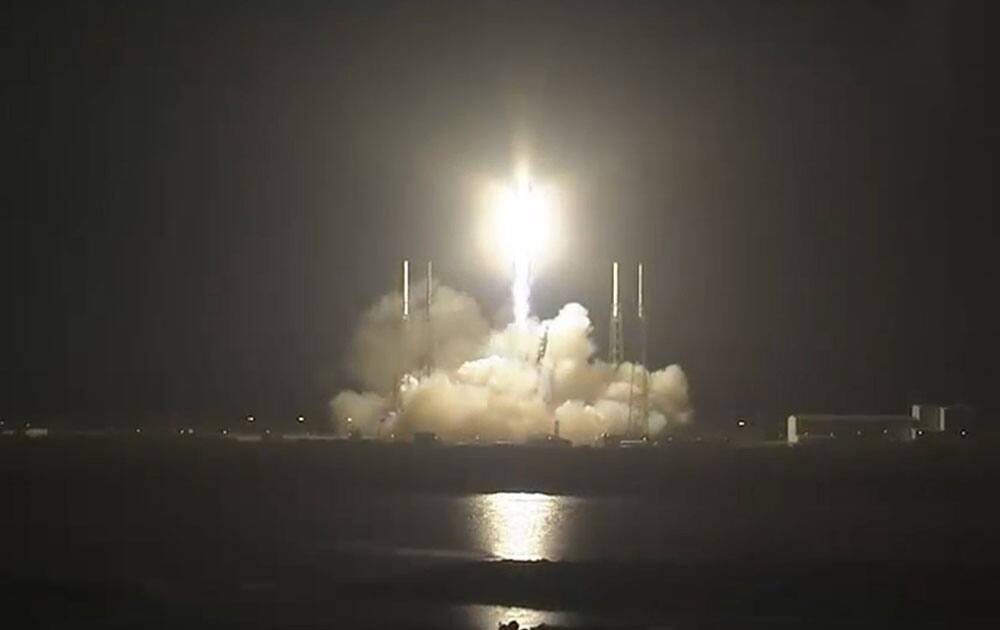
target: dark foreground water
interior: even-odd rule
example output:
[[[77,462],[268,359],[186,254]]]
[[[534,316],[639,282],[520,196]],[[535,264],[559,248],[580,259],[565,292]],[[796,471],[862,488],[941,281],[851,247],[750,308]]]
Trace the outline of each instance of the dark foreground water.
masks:
[[[495,627],[499,621],[584,627],[814,626],[818,624],[989,624],[997,619],[980,594],[1000,565],[995,457],[978,451],[797,452],[618,452],[424,451],[318,446],[65,441],[3,444],[2,594],[40,625],[97,624],[124,627]]]

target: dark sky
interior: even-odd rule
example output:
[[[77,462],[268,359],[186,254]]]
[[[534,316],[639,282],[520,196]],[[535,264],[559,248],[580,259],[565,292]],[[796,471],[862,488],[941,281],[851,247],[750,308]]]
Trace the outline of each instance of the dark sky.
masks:
[[[990,163],[996,146],[995,116],[987,120],[985,4],[972,2],[769,2],[587,3],[583,2],[221,3],[173,2],[37,2],[4,11],[4,184],[0,415],[88,423],[194,418],[325,416],[328,398],[345,383],[344,350],[360,309],[392,286],[400,257],[433,258],[443,279],[479,297],[489,313],[501,307],[507,280],[480,261],[472,238],[478,222],[470,181],[484,174],[504,178],[525,153],[535,175],[569,183],[570,246],[537,283],[535,309],[548,316],[570,298],[590,306],[602,345],[606,338],[608,262],[645,260],[650,271],[651,359],[685,366],[704,422],[746,412],[780,417],[797,410],[900,411],[917,401],[990,403],[996,387],[995,187]]]

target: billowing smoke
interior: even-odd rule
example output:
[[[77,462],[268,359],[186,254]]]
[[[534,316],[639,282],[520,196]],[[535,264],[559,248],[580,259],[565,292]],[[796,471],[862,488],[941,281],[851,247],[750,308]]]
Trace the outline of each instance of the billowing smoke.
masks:
[[[468,295],[437,283],[433,287],[430,317],[426,317],[426,284],[414,286],[409,320],[400,318],[402,296],[397,291],[384,296],[364,313],[351,343],[351,370],[365,392],[341,391],[331,404],[339,427],[369,435],[408,437],[418,431],[433,431],[446,441],[497,440],[521,441],[533,435],[551,433],[558,419],[561,435],[578,444],[592,443],[604,433],[625,434],[631,411],[633,421],[648,412],[649,434],[654,437],[692,419],[687,377],[677,364],[647,373],[645,366],[625,362],[617,367],[596,359],[591,322],[585,307],[575,303],[566,304],[553,319],[539,321],[533,317],[500,330],[491,330],[477,303]]]

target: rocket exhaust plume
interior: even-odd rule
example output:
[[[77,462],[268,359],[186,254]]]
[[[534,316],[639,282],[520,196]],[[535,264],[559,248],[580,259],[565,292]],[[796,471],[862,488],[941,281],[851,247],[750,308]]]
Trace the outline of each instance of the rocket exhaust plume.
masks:
[[[478,304],[468,295],[437,282],[433,287],[433,301],[426,305],[427,287],[418,284],[410,295],[408,286],[382,297],[364,313],[352,339],[349,364],[360,390],[337,393],[331,405],[340,428],[351,418],[351,426],[366,436],[393,435],[405,439],[417,431],[433,431],[447,441],[498,440],[520,441],[532,435],[550,433],[558,420],[560,435],[578,444],[592,443],[604,433],[623,434],[628,431],[632,379],[648,379],[648,433],[654,437],[691,420],[692,414],[686,376],[676,364],[655,371],[625,362],[615,364],[596,359],[591,320],[583,305],[568,303],[551,319],[541,320],[527,312],[518,322],[492,331]],[[411,297],[416,301],[405,308],[428,309],[430,317],[410,318],[405,326],[399,326],[399,312]]]
[[[524,326],[530,313],[530,303],[532,252],[530,247],[531,239],[521,237],[513,252],[513,276],[511,293],[513,306],[514,320],[518,326]],[[530,215],[535,211],[531,186],[528,182],[522,182],[519,186],[509,210],[513,214],[511,221],[522,230],[532,231],[539,229],[533,223],[534,217]]]
[[[537,190],[523,173],[512,186],[503,186],[494,199],[495,224],[491,235],[512,272],[511,293],[514,322],[523,329],[530,317],[531,286],[538,258],[548,246],[552,195],[544,189]]]
[[[520,255],[514,258],[513,268],[512,295],[514,321],[519,326],[523,326],[527,321],[530,311],[531,264],[529,258],[525,255]]]

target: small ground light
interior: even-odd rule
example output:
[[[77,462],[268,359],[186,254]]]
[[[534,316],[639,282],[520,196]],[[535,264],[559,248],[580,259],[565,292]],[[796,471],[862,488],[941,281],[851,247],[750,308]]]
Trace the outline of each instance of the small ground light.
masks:
[[[141,434],[141,428],[136,428],[135,431],[136,434]]]
[[[739,427],[745,427],[746,425],[746,421],[741,419],[741,420],[738,421],[737,424]]]
[[[304,423],[305,419],[303,415],[302,417],[301,415],[297,417],[297,422],[301,424],[302,423]]]
[[[968,435],[968,431],[966,429],[962,429],[960,432],[960,434],[962,437],[966,437]]]
[[[252,423],[256,420],[255,419],[253,415],[248,415],[246,418],[247,422]]]
[[[187,434],[189,435],[193,435],[194,433],[194,429],[192,428],[188,428],[187,430]]]
[[[221,430],[221,434],[225,436],[226,435],[228,435],[228,429],[224,428]]]

